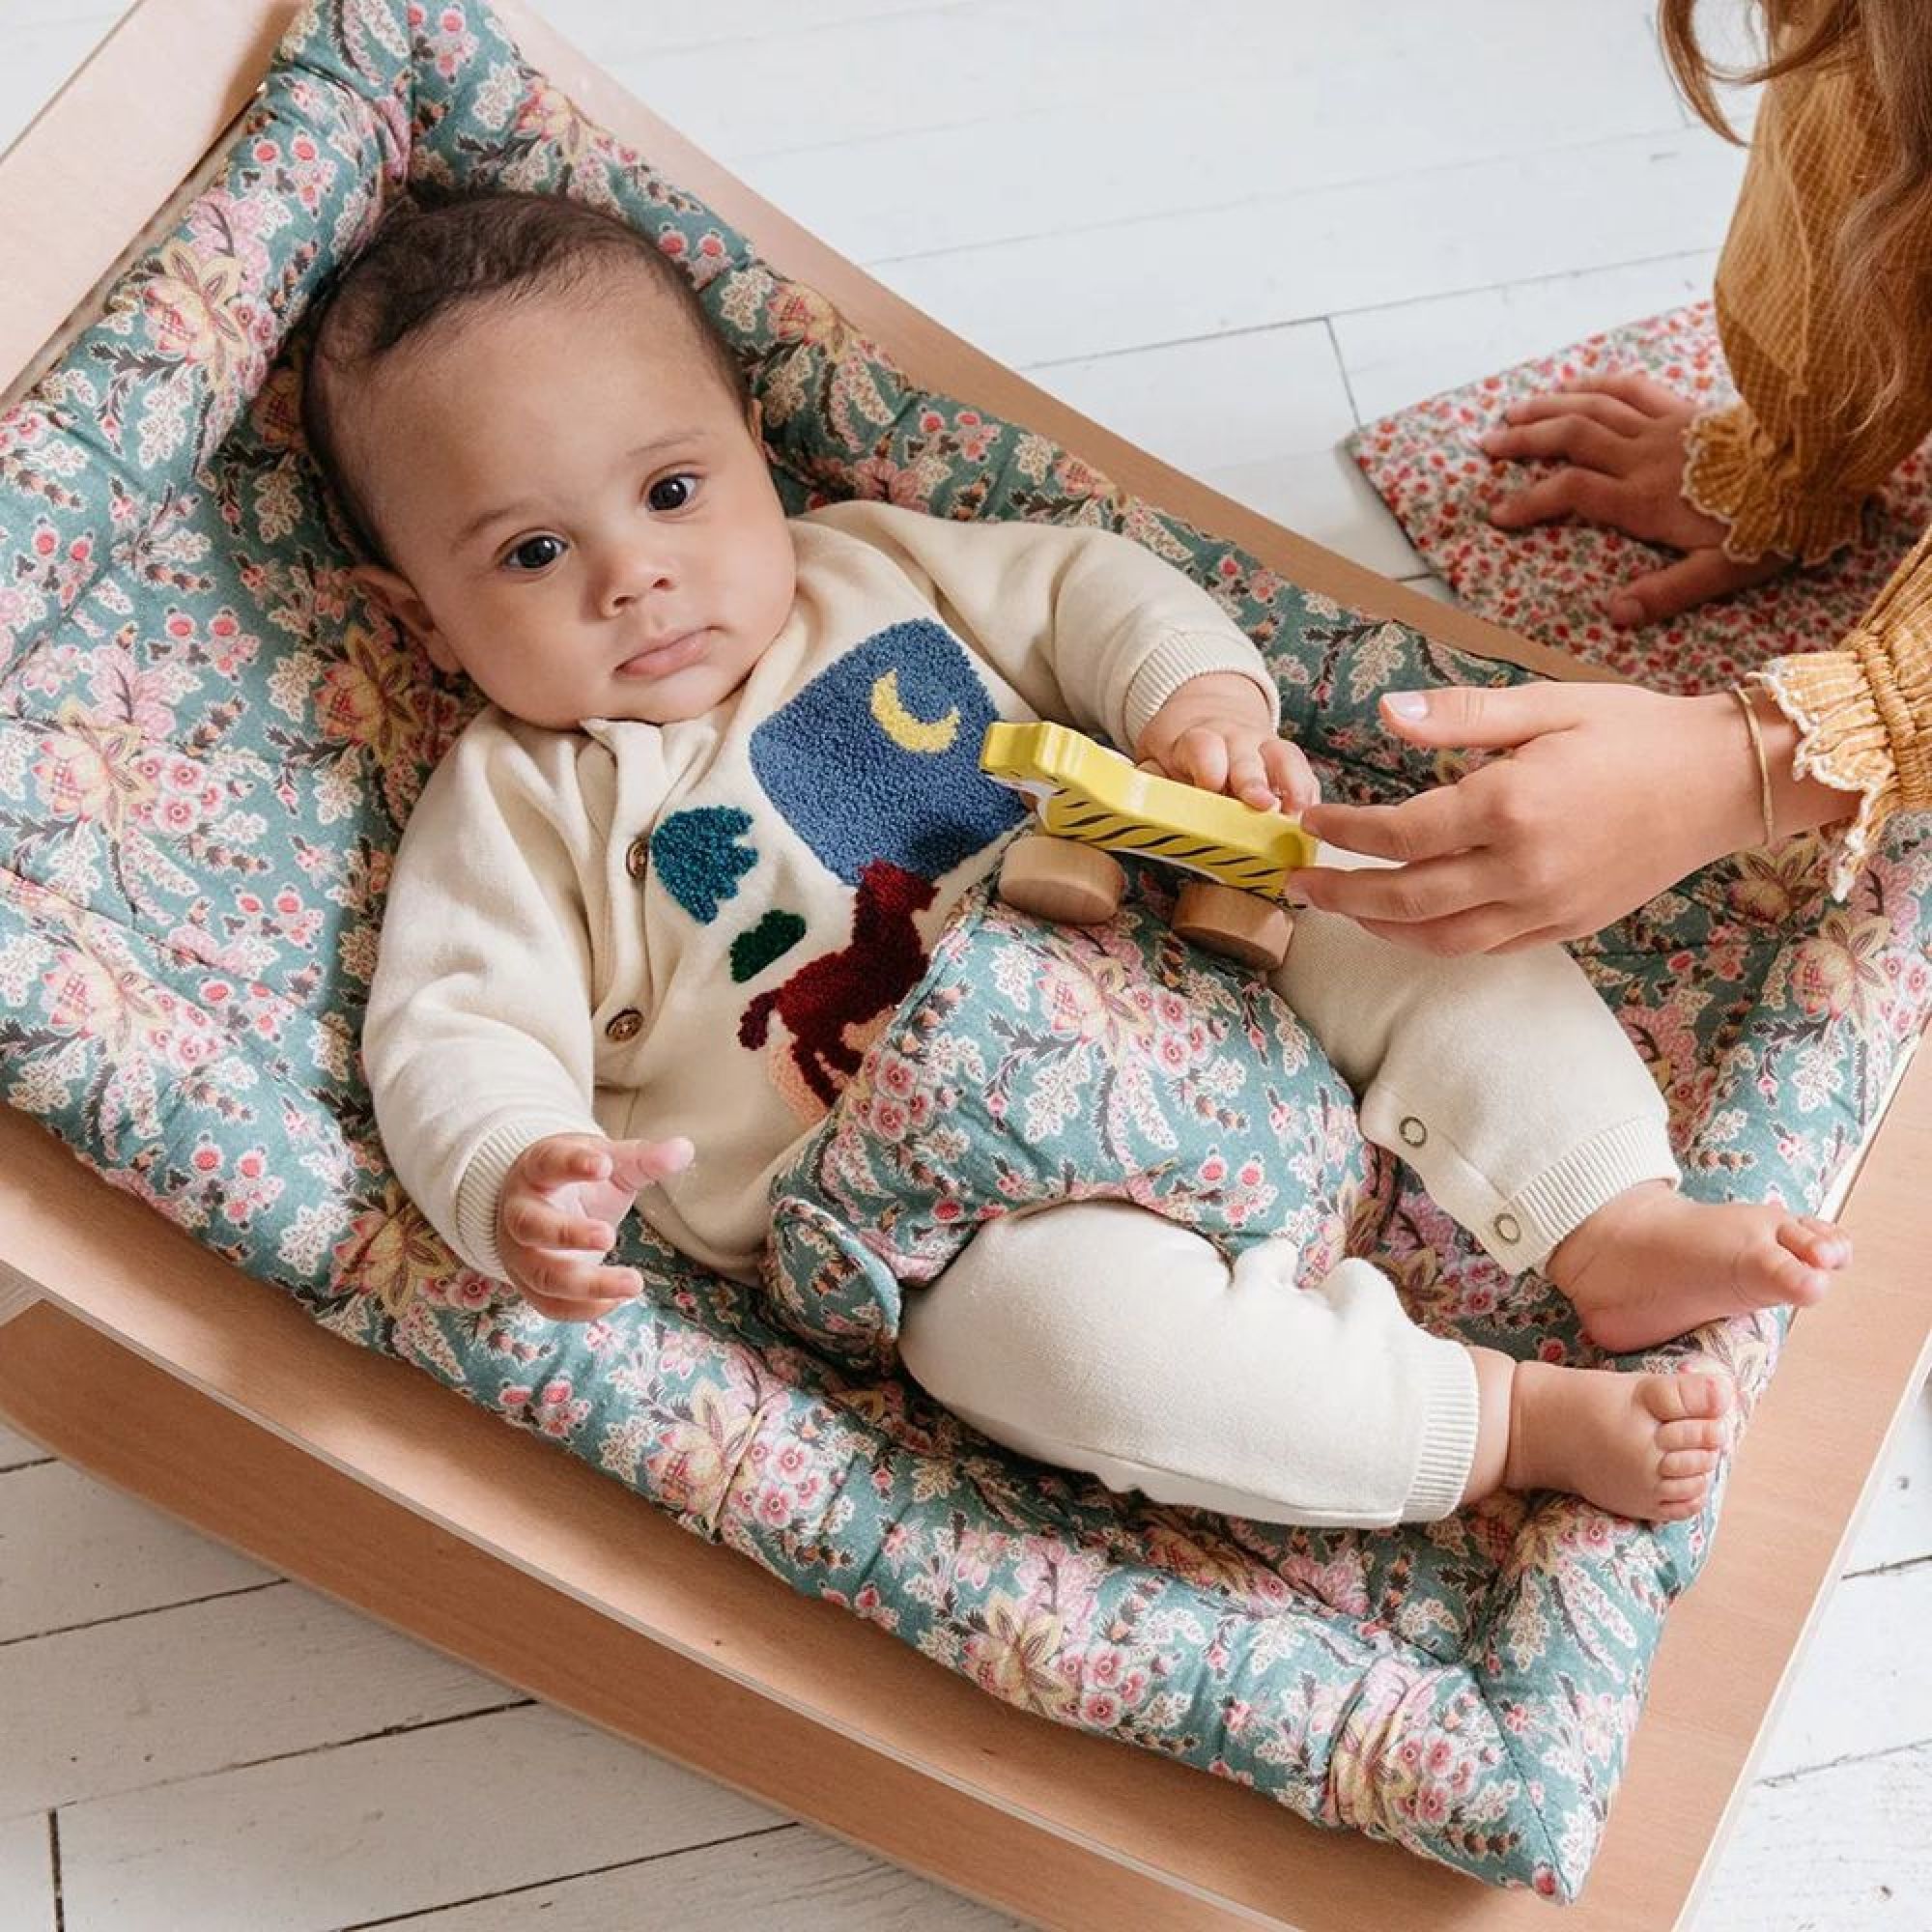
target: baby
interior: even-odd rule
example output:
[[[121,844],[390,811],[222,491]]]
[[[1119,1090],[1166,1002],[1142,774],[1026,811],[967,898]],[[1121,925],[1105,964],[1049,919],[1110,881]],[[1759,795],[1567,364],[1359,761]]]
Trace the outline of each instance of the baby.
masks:
[[[1126,539],[1088,528],[945,521],[868,501],[784,516],[738,368],[677,269],[620,220],[562,199],[492,193],[393,213],[334,293],[315,337],[303,405],[310,444],[370,561],[355,576],[440,670],[466,672],[491,701],[428,782],[398,854],[363,1044],[381,1132],[401,1179],[460,1258],[556,1319],[591,1319],[641,1291],[639,1275],[606,1259],[632,1205],[681,1252],[743,1279],[756,1279],[770,1179],[822,1118],[872,1032],[911,990],[952,905],[996,863],[1015,807],[976,766],[987,722],[1047,716],[1105,736],[1172,776],[1262,805],[1312,802],[1309,768],[1277,731],[1278,696],[1256,647],[1199,587]],[[1202,1237],[1130,1206],[1087,1201],[989,1224],[936,1283],[908,1296],[901,1353],[918,1379],[998,1439],[1155,1495],[1281,1520],[1373,1523],[1435,1518],[1500,1486],[1569,1489],[1636,1518],[1695,1514],[1721,1447],[1731,1386],[1719,1372],[1638,1376],[1558,1368],[1432,1336],[1408,1321],[1380,1273],[1353,1260],[1306,1293],[1224,1264]],[[1768,1207],[1693,1205],[1678,1194],[1660,1094],[1608,1011],[1560,950],[1441,962],[1391,947],[1338,919],[1305,912],[1276,984],[1360,1095],[1364,1133],[1411,1163],[1435,1196],[1509,1268],[1546,1267],[1605,1347],[1631,1350],[1729,1312],[1817,1298],[1849,1249],[1832,1226]]]

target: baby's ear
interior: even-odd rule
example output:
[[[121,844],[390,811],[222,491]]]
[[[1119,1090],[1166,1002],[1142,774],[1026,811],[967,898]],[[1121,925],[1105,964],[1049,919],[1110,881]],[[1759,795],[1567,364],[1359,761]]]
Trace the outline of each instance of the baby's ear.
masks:
[[[450,672],[459,668],[458,662],[437,626],[429,609],[407,579],[388,567],[359,563],[352,568],[351,577],[375,602],[379,603],[440,670]]]

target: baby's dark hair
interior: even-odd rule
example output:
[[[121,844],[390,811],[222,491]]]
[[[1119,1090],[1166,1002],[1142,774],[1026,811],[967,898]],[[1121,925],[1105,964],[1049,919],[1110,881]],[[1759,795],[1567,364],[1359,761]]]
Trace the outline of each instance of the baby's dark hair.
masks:
[[[343,457],[339,413],[347,385],[391,351],[460,307],[491,298],[570,287],[609,261],[637,262],[670,298],[740,408],[749,408],[749,387],[742,367],[711,322],[688,277],[646,236],[614,214],[564,196],[487,189],[434,193],[395,205],[325,299],[312,338],[302,390],[301,414],[307,445],[355,538],[371,557],[387,561],[369,505]]]

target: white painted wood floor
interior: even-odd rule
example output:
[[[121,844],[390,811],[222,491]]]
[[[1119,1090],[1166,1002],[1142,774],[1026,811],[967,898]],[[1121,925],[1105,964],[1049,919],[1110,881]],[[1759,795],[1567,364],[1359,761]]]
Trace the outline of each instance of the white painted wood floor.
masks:
[[[627,85],[780,206],[960,332],[1180,467],[1392,576],[1419,563],[1335,444],[1359,420],[1608,324],[1704,293],[1740,174],[1740,156],[1690,123],[1664,78],[1642,0],[1384,0],[1377,7],[1216,0],[1182,8],[1151,0],[716,0],[707,8],[550,0],[555,24]],[[456,1932],[510,1927],[985,1928],[1012,1922],[541,1707],[201,1540],[0,1433],[0,1932],[164,1932],[406,1925]],[[1921,1400],[1795,1688],[1696,1932],[1927,1932],[1932,1920],[1932,1406]],[[0,144],[13,137],[122,10],[96,0],[0,0]]]

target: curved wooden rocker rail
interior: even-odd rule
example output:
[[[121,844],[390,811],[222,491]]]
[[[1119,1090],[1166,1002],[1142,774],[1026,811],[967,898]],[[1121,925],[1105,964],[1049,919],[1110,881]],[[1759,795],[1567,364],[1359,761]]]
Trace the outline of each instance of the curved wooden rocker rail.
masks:
[[[1270,1925],[1371,1932],[1413,1924],[1489,1932],[1554,1923],[1539,1898],[1495,1891],[1389,1846],[1314,1828],[1256,1794],[1004,1707],[879,1632],[689,1535],[620,1487],[392,1361],[350,1348],[89,1172],[26,1117],[0,1108],[0,1415],[64,1458],[293,1576],[561,1707],[1010,1912],[1064,1927]],[[1666,1927],[1687,1917],[1932,1349],[1924,1185],[1932,1170],[1932,1067],[1919,1061],[1903,1079],[1844,1207],[1859,1261],[1826,1304],[1804,1315],[1741,1452],[1713,1559],[1663,1633],[1646,1715],[1586,1897],[1562,1919],[1577,1932]],[[104,283],[185,197],[255,85],[291,9],[287,0],[142,0],[0,162],[0,225],[14,269],[0,327],[0,389],[17,394],[96,309]],[[885,291],[721,171],[521,7],[502,7],[527,56],[593,114],[749,233],[776,265],[820,288],[926,383],[1052,433],[1134,490],[1247,546],[1285,575],[1466,649],[1569,677],[1602,675],[1382,580],[1179,474],[1046,396]]]

